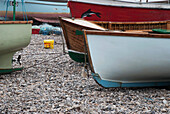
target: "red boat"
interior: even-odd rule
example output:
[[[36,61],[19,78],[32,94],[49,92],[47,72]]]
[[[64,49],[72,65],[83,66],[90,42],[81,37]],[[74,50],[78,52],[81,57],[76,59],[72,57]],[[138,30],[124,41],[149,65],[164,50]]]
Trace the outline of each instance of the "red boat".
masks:
[[[152,3],[146,2],[145,3],[141,2],[136,3],[130,2],[121,1],[107,0],[70,0],[68,3],[68,5],[70,9],[72,17],[77,18],[83,18],[87,20],[94,21],[105,21],[124,22],[134,22],[153,21],[161,21],[170,20],[170,5],[168,1],[164,1],[156,3],[156,2]],[[148,1],[150,0],[145,0]]]

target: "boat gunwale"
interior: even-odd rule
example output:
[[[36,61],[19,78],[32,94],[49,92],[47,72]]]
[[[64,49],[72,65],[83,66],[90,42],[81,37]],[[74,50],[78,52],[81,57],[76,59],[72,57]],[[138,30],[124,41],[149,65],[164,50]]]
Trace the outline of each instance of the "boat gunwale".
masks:
[[[114,4],[110,3],[112,4],[104,3],[102,4],[101,2],[99,3],[95,1],[90,2],[92,1],[78,1],[72,0],[74,1],[70,0],[67,2],[69,3],[67,4],[71,4],[69,2],[80,3],[88,4],[97,5],[106,6],[111,7],[115,7],[128,8],[143,9],[150,9],[165,10],[169,10],[170,8],[170,4],[169,7],[161,7],[158,5],[163,5],[168,6],[168,4],[151,4],[145,3],[147,4],[142,3],[142,4],[139,3],[137,4],[138,6],[133,6],[130,4],[134,4],[136,5],[136,3],[132,3],[122,2],[126,4],[124,5],[122,7],[121,2],[122,1],[118,1],[121,3],[118,4]],[[131,5],[125,5],[128,4],[129,4]],[[67,6],[69,7],[70,5]],[[148,6],[143,6],[146,5]]]
[[[46,5],[55,6],[67,6],[67,4],[66,3],[68,2],[64,2],[63,3],[65,3],[65,5],[63,4],[59,4],[63,2],[60,2],[56,3],[54,1],[54,4],[47,3],[43,3],[31,2],[28,1],[24,3],[33,4]]]
[[[85,35],[86,34],[95,35],[109,35],[114,36],[112,35],[117,36],[127,36],[134,37],[138,37],[149,38],[147,37],[152,38],[166,38],[164,39],[170,38],[170,34],[160,34],[156,33],[152,32],[154,33],[150,32],[153,30],[146,30],[142,31],[138,30],[134,30],[122,32],[120,31],[121,32],[115,31],[103,31],[89,30],[84,30]]]
[[[94,21],[88,21],[84,19],[80,18],[76,18],[75,20],[80,20],[85,21],[89,23],[93,24],[101,28],[102,29],[94,28],[89,26],[83,25],[78,24],[74,22],[71,22],[65,19],[72,19],[70,18],[65,18],[61,17],[61,20],[65,21],[69,23],[74,24],[78,26],[80,26],[92,29],[101,30],[101,29],[106,30],[105,28],[94,23],[92,22]],[[72,20],[74,20],[73,18]],[[100,20],[100,22],[101,22],[101,21]]]
[[[33,23],[32,19],[31,21],[0,21],[0,24],[32,24]]]
[[[99,23],[106,24],[108,23],[113,24],[156,24],[161,23],[159,24],[164,23],[170,23],[170,20],[165,20],[167,21],[153,21],[139,22],[119,22],[105,21],[89,21],[96,24],[101,24]]]

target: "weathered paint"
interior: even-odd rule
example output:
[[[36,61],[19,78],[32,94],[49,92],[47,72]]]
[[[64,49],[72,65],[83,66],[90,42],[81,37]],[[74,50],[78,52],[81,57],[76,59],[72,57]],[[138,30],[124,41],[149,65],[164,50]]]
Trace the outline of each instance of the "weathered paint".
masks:
[[[23,67],[19,68],[15,68],[7,69],[0,69],[0,74],[4,74],[13,72],[18,71],[24,70],[23,69]]]
[[[85,62],[85,56],[84,53],[82,53],[74,51],[69,50],[68,53],[71,59],[77,62]],[[87,63],[88,61],[86,59],[86,61]],[[87,55],[86,57],[87,59]]]
[[[84,17],[84,19],[94,21],[106,21],[125,22],[131,22],[150,21],[157,21],[170,20],[170,10],[169,5],[157,5],[159,6],[154,5],[150,7],[148,4],[131,4],[130,3],[126,6],[127,3],[122,3],[119,5],[115,5],[114,3],[115,1],[104,0],[99,2],[97,0],[95,1],[85,0],[79,1],[81,0],[76,1],[74,0],[68,2],[68,6],[70,7],[70,12],[71,10],[72,17],[76,18],[80,18]],[[89,16],[84,16],[88,14],[86,13],[89,13]],[[168,8],[165,7],[167,6]],[[131,6],[133,5],[133,7]]]
[[[26,11],[26,13],[28,17],[29,20],[34,19],[36,20],[36,18],[42,19],[53,20],[57,20],[59,16],[68,17],[70,17],[70,11],[68,7],[67,8],[67,3],[65,2],[61,3],[63,2],[47,2],[35,0],[30,0],[32,1],[27,1],[24,3]],[[22,5],[21,1],[19,1],[17,2],[18,6],[16,8],[16,20],[23,20],[23,12]],[[5,17],[6,11],[6,5],[4,0],[1,0],[0,3],[0,17]],[[9,6],[7,14],[7,17],[10,19],[12,19],[13,15],[13,11],[12,6]]]
[[[4,23],[0,24],[0,55],[0,69],[12,69],[12,60],[13,56],[15,53],[16,52],[27,46],[30,43],[32,30],[32,24],[18,24],[20,23],[14,24],[8,24],[10,23],[2,24]]]

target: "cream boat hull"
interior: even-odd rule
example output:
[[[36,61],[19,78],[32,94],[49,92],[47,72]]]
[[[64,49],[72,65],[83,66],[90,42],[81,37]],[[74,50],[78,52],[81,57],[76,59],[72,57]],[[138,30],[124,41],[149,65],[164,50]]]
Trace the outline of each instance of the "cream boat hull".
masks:
[[[17,23],[15,24],[6,22],[2,23],[1,21],[0,26],[0,69],[8,69],[12,68],[12,58],[15,53],[25,47],[30,43],[31,36],[32,24],[30,23]]]
[[[158,82],[170,82],[170,48],[169,43],[170,45],[170,39],[168,38],[161,38],[161,36],[156,38],[147,37],[133,36],[126,36],[119,34],[121,35],[98,34],[88,34],[87,32],[86,37],[86,42],[88,45],[88,53],[90,57],[89,57],[92,70],[95,75],[99,76],[101,80],[102,80],[121,83],[137,83]]]

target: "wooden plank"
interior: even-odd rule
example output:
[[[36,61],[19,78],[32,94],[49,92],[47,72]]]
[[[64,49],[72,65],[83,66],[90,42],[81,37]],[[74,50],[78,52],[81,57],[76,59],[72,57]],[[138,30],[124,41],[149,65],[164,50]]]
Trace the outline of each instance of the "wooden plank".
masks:
[[[34,22],[32,21],[0,21],[0,24],[32,24]]]
[[[106,35],[119,36],[123,36],[138,37],[142,37],[147,38],[145,37],[156,38],[170,38],[170,34],[161,34],[151,33],[146,31],[142,31],[134,32],[135,31],[127,32],[120,32],[106,31],[97,31],[93,30],[93,31],[88,30],[87,29],[86,34],[99,35]]]

